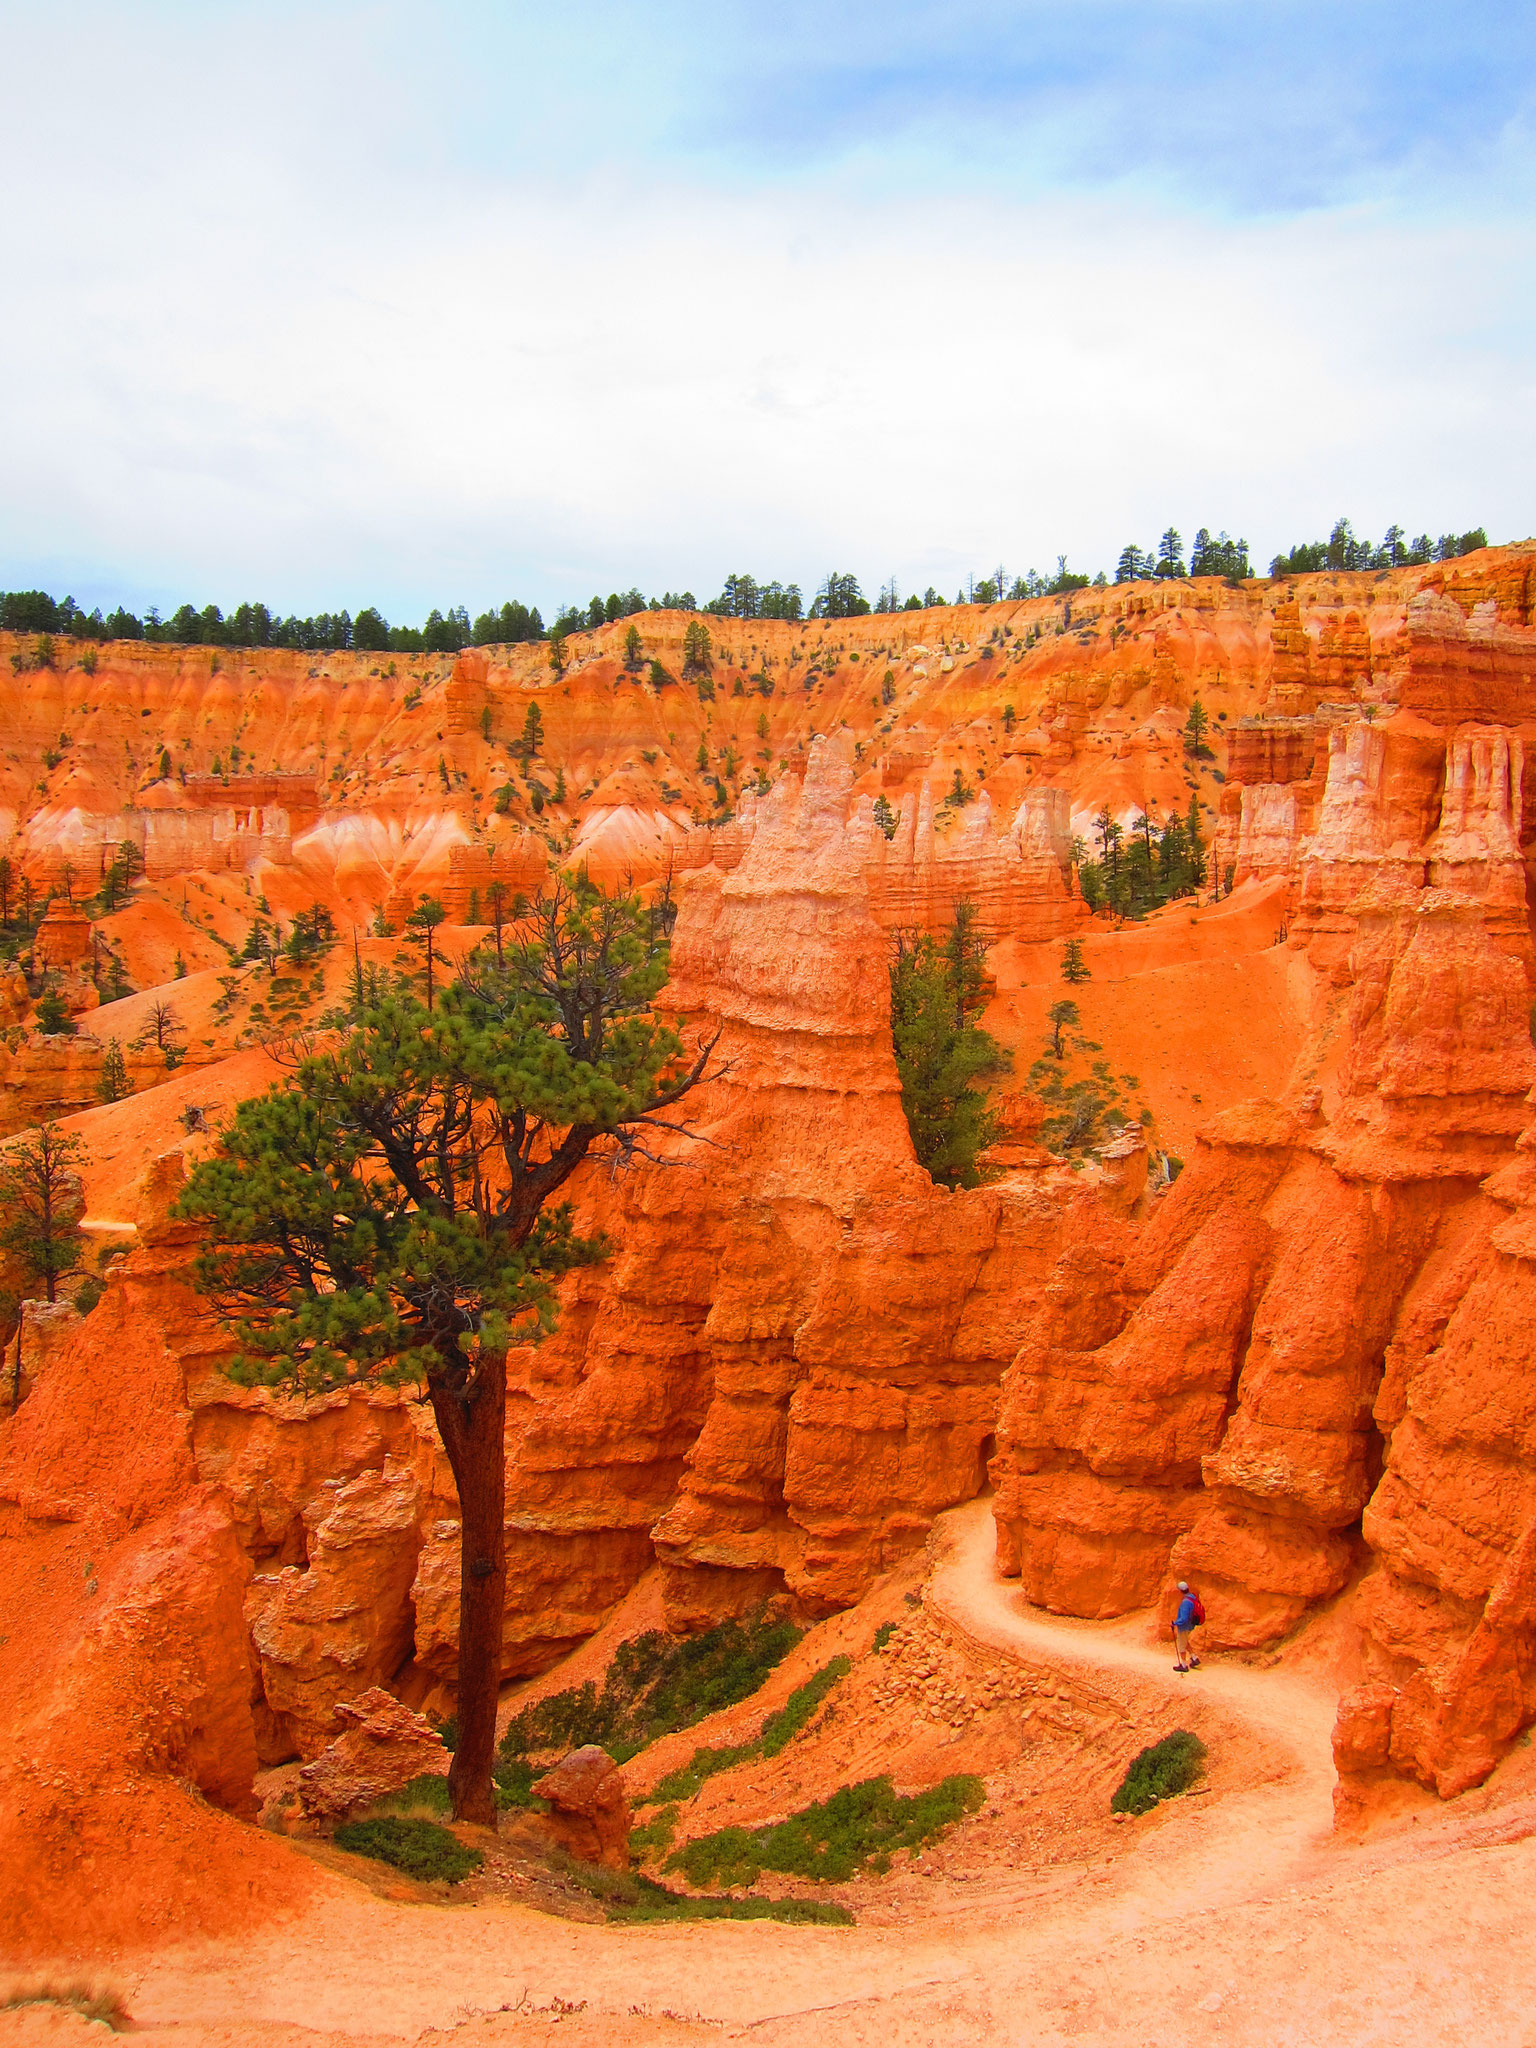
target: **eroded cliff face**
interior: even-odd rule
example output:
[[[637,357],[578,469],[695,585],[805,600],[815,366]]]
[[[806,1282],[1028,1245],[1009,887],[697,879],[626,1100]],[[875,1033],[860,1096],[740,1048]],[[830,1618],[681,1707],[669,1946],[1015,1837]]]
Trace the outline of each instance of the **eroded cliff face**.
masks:
[[[1448,1793],[1479,1781],[1536,1707],[1526,1628],[1532,1503],[1523,1474],[1536,1349],[1524,1323],[1531,1107],[1533,954],[1527,884],[1524,755],[1536,693],[1536,635],[1475,594],[1471,618],[1437,595],[1414,600],[1393,680],[1402,708],[1383,692],[1375,718],[1317,711],[1313,726],[1327,765],[1308,827],[1291,841],[1295,897],[1289,941],[1316,979],[1317,1029],[1284,1100],[1230,1111],[1206,1129],[1196,1157],[1147,1228],[1073,1250],[1026,1313],[1022,1346],[1002,1388],[996,1475],[1000,1554],[1034,1599],[1067,1612],[1107,1615],[1158,1600],[1179,1573],[1199,1581],[1216,1643],[1267,1645],[1363,1573],[1357,1604],[1372,1681],[1341,1710],[1339,1761],[1349,1786],[1396,1769]],[[1263,774],[1291,761],[1298,721],[1250,729],[1232,758]]]
[[[1018,1287],[1058,1245],[1068,1203],[1026,1181],[955,1195],[935,1188],[912,1158],[890,1046],[887,940],[871,912],[864,874],[870,848],[868,806],[853,803],[851,749],[814,748],[807,774],[763,802],[743,861],[727,876],[706,872],[684,897],[669,993],[692,1031],[718,1037],[722,1076],[697,1108],[699,1142],[603,1191],[623,1251],[611,1277],[591,1280],[592,1310],[568,1315],[562,1336],[531,1360],[512,1482],[523,1493],[550,1485],[549,1514],[571,1515],[571,1418],[611,1446],[617,1410],[627,1470],[574,1488],[576,1498],[605,1501],[635,1489],[635,1526],[649,1526],[681,1616],[742,1600],[742,1573],[758,1585],[785,1584],[813,1609],[846,1602],[921,1537],[936,1509],[978,1489]]]
[[[641,614],[642,666],[624,665],[625,621],[572,639],[567,669],[554,675],[543,645],[472,650],[457,659],[57,642],[43,667],[29,638],[0,636],[13,670],[0,692],[13,749],[0,765],[0,839],[30,887],[88,894],[125,840],[146,864],[148,893],[177,904],[184,876],[248,875],[289,907],[318,897],[357,920],[431,890],[461,919],[494,858],[534,875],[547,858],[575,854],[605,878],[732,858],[730,811],[793,767],[816,735],[844,729],[854,742],[857,792],[889,801],[911,834],[926,797],[938,868],[978,859],[991,828],[944,804],[955,783],[988,802],[1000,838],[1011,834],[1023,799],[1041,785],[1068,791],[1068,819],[1035,817],[1029,835],[1059,861],[1105,803],[1126,828],[1142,809],[1185,808],[1189,767],[1203,804],[1227,807],[1224,848],[1241,873],[1273,871],[1292,807],[1304,832],[1322,782],[1315,727],[1339,707],[1368,702],[1463,720],[1494,716],[1531,614],[1534,550],[1495,549],[1433,568],[1228,586],[1216,579],[1077,591],[1068,598],[813,622],[715,621],[709,671],[684,674],[684,614]],[[1233,742],[1232,777],[1249,792],[1250,819],[1208,763],[1185,760],[1178,731],[1195,695]],[[972,896],[994,894],[999,929],[1034,899],[974,868],[962,878]],[[901,882],[910,914],[923,910],[943,875]]]
[[[508,1675],[538,1671],[592,1631],[657,1558],[672,1620],[688,1627],[784,1587],[811,1613],[849,1602],[993,1472],[1001,1554],[1034,1601],[1100,1615],[1158,1602],[1176,1569],[1199,1576],[1219,1641],[1263,1645],[1348,1587],[1367,1635],[1368,1680],[1341,1712],[1338,1756],[1352,1799],[1397,1772],[1450,1792],[1477,1779],[1536,1708],[1529,1665],[1532,1151],[1530,843],[1523,774],[1533,688],[1529,561],[1515,550],[1441,578],[1317,579],[1299,597],[1206,589],[1102,592],[1024,651],[960,618],[839,622],[809,676],[744,628],[710,700],[647,691],[602,650],[564,685],[472,656],[407,714],[423,764],[368,818],[332,787],[307,829],[228,842],[246,863],[184,875],[187,919],[151,877],[126,912],[146,961],[187,953],[188,1070],[167,1078],[139,1051],[134,1102],[89,1113],[102,1228],[132,1242],[90,1317],[37,1336],[0,1441],[0,1511],[16,1557],[64,1556],[106,1604],[63,1616],[57,1655],[21,1672],[39,1768],[62,1776],[100,1690],[113,1733],[102,1772],[180,1774],[240,1812],[254,1765],[323,1749],[341,1706],[381,1683],[418,1705],[449,1705],[457,1622],[457,1504],[427,1410],[393,1393],[285,1403],[226,1379],[227,1349],[190,1288],[191,1235],[165,1220],[200,1108],[263,1086],[271,1069],[220,1020],[217,970],[258,894],[288,909],[345,882],[363,906],[486,888],[492,874],[532,884],[557,852],[527,816],[413,811],[433,777],[500,773],[493,732],[536,691],[573,791],[557,835],[674,865],[680,905],[669,998],[690,1034],[718,1035],[720,1071],[656,1161],[616,1173],[595,1161],[576,1190],[584,1223],[609,1230],[615,1257],[569,1280],[555,1337],[516,1356],[508,1436]],[[1068,856],[1087,807],[1183,803],[1189,783],[1177,733],[1195,689],[1220,708],[1277,708],[1236,732],[1228,792],[1263,800],[1276,857],[1215,921],[1170,915],[1125,935],[1088,925],[1097,988],[1200,958],[1202,1000],[1220,1002],[1215,953],[1275,907],[1291,924],[1284,974],[1314,1007],[1289,1087],[1213,1119],[1172,1192],[1146,1195],[1140,1146],[1075,1176],[1021,1141],[1002,1180],[959,1195],[935,1189],[911,1157],[888,1031],[888,933],[976,900],[1017,985],[1056,983],[1059,936],[1082,922]],[[763,705],[771,721],[773,784],[717,829],[683,811],[641,831],[640,771],[596,770],[676,722],[675,756]],[[89,1048],[8,1049],[20,1104],[67,1106],[94,1086]],[[328,731],[345,678],[293,676],[291,701],[252,694],[273,732]],[[186,659],[167,717],[225,703]],[[218,1846],[217,1815],[172,1822],[169,1790],[151,1823]],[[94,1791],[47,1803],[48,1839],[66,1840]],[[74,1665],[81,1630],[113,1615],[107,1651]],[[86,941],[66,905],[50,936],[80,965]],[[955,765],[986,797],[942,804]],[[17,840],[29,861],[47,839],[34,810]],[[173,1912],[192,1928],[207,1904],[183,1888]],[[124,1190],[140,1152],[153,1163],[134,1206]],[[129,1031],[110,1003],[92,1029]]]
[[[556,1336],[513,1355],[508,1444],[507,1675],[536,1671],[589,1634],[658,1557],[666,1565],[668,1613],[686,1628],[785,1587],[812,1613],[847,1603],[923,1538],[934,1514],[983,1485],[999,1377],[1014,1348],[1020,1290],[1046,1273],[1080,1220],[1137,1198],[1129,1153],[1079,1177],[1047,1166],[965,1194],[936,1189],[912,1158],[889,1032],[888,938],[871,905],[888,844],[854,787],[852,746],[823,741],[746,822],[735,865],[685,876],[666,1001],[689,1034],[716,1040],[716,1077],[691,1104],[693,1135],[660,1133],[655,1160],[620,1171],[594,1160],[575,1187],[584,1226],[607,1230],[616,1256],[569,1281]],[[302,1404],[235,1387],[222,1372],[231,1348],[190,1289],[194,1233],[167,1218],[183,1169],[180,1149],[155,1162],[139,1194],[137,1248],[113,1265],[104,1302],[65,1339],[4,1441],[0,1496],[45,1503],[66,1459],[60,1436],[120,1344],[151,1359],[159,1394],[152,1501],[158,1510],[200,1487],[219,1499],[241,1553],[251,1741],[262,1762],[317,1753],[334,1734],[336,1708],[381,1683],[447,1707],[456,1664],[458,1520],[453,1485],[427,1408],[393,1392],[339,1394]],[[124,1482],[105,1444],[82,1473],[80,1511],[105,1516]]]

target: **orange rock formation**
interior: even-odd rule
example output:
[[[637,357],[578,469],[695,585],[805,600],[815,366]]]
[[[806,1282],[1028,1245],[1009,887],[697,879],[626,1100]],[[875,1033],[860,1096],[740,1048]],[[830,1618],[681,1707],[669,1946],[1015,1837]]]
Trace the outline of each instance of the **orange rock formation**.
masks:
[[[32,670],[7,684],[22,762],[4,767],[12,856],[36,885],[142,812],[150,871],[100,927],[145,984],[176,983],[199,1073],[142,1060],[133,1100],[87,1112],[89,1226],[124,1247],[89,1318],[36,1337],[0,1438],[0,1677],[16,1705],[0,1758],[0,1851],[59,1858],[48,1898],[11,1887],[1,1925],[35,1943],[74,1923],[111,1942],[124,1931],[88,1860],[110,1836],[155,1863],[168,1841],[187,1869],[163,1889],[163,1923],[196,1931],[220,1916],[199,1859],[280,1892],[301,1882],[240,1827],[257,1764],[318,1756],[370,1686],[418,1707],[449,1703],[456,1629],[456,1502],[427,1411],[391,1392],[290,1403],[226,1379],[227,1347],[188,1285],[191,1237],[165,1215],[204,1112],[266,1082],[258,1029],[223,1024],[228,964],[263,896],[280,917],[321,900],[362,926],[432,890],[461,921],[497,877],[526,889],[557,859],[678,881],[670,1004],[725,1062],[663,1163],[585,1173],[578,1200],[618,1250],[567,1284],[559,1333],[516,1359],[508,1442],[508,1674],[535,1672],[590,1633],[658,1559],[670,1618],[686,1627],[783,1587],[812,1613],[842,1606],[921,1542],[935,1512],[995,1481],[999,1554],[1038,1603],[1088,1615],[1157,1603],[1178,1569],[1202,1584],[1218,1642],[1272,1644],[1314,1603],[1347,1594],[1365,1637],[1365,1681],[1342,1704],[1337,1746],[1347,1812],[1395,1773],[1449,1794],[1480,1779],[1536,1709],[1528,1647],[1535,1506],[1529,1443],[1533,954],[1524,756],[1536,719],[1535,547],[1436,569],[1265,586],[1134,586],[1021,607],[717,630],[712,694],[628,676],[610,628],[559,678],[529,649],[386,671],[364,657],[259,656],[214,673],[207,652],[111,647],[96,669]],[[1015,1102],[999,1180],[950,1195],[914,1163],[889,1044],[889,929],[942,922],[965,896],[996,940],[994,1022],[1019,1048],[1055,993],[1059,935],[1081,931],[1120,1061],[1135,1058],[1152,1113],[1203,1124],[1186,1171],[1163,1193],[1162,1137],[1132,1135],[1079,1175],[1039,1150],[1037,1105]],[[1072,877],[1072,842],[1098,811],[1183,810],[1193,786],[1243,887],[1217,910],[1173,907],[1134,931],[1088,919]],[[46,1046],[9,1026],[9,1121],[89,1100],[100,1051]],[[1231,1021],[1287,1018],[1264,1101],[1216,1075]],[[1231,731],[1228,780],[1185,756],[1178,734],[1195,693]],[[646,615],[647,652],[678,674],[682,620]],[[1176,1076],[1157,1047],[1197,1002]],[[733,803],[729,823],[693,760],[700,744]],[[536,701],[543,733],[523,777],[517,740]],[[103,1013],[126,1039],[137,996]],[[978,798],[944,804],[956,768]]]
[[[1508,1320],[1521,1296],[1527,1094],[1536,1078],[1523,760],[1536,694],[1527,571],[1461,587],[1472,614],[1430,591],[1412,599],[1403,630],[1374,665],[1367,719],[1334,704],[1284,703],[1285,719],[1241,729],[1231,753],[1233,772],[1273,779],[1241,785],[1239,858],[1259,867],[1257,821],[1278,818],[1272,867],[1293,879],[1291,942],[1315,977],[1318,1027],[1284,1101],[1230,1112],[1205,1129],[1196,1159],[1147,1228],[1074,1247],[1032,1308],[1002,1395],[996,1473],[1001,1553],[1037,1600],[1069,1612],[1107,1614],[1155,1600],[1178,1572],[1205,1588],[1216,1642],[1268,1644],[1365,1569],[1358,1606],[1372,1678],[1342,1709],[1337,1754],[1347,1780],[1399,1769],[1446,1793],[1480,1781],[1536,1705],[1516,1647],[1525,1612],[1529,1507],[1514,1476],[1530,1343]]]

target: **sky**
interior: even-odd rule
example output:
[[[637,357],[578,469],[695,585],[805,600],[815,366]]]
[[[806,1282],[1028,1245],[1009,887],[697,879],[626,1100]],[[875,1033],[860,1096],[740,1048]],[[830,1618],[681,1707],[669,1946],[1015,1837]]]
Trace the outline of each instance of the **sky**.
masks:
[[[731,570],[815,587],[832,570],[952,594],[971,573],[1112,569],[1123,545],[1205,525],[1247,538],[1258,563],[1349,515],[1358,531],[1536,533],[1536,5],[1166,0],[885,0],[368,4],[215,0],[0,0],[7,86],[0,157],[0,585],[135,607],[259,599],[284,612],[378,605],[392,621],[519,598],[544,610],[630,586],[713,596]]]

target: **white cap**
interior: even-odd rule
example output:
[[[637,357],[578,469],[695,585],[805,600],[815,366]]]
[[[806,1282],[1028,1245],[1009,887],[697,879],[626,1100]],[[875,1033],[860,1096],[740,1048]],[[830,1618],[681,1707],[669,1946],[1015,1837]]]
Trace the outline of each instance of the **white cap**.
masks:
[[[1188,1592],[1188,1587],[1187,1582],[1180,1580],[1177,1584],[1177,1589],[1182,1592]]]

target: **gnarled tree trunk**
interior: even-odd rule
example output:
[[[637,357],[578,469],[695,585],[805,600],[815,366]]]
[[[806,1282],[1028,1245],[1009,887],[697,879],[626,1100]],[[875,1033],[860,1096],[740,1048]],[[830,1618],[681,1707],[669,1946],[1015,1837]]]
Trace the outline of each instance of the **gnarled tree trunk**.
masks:
[[[492,1770],[501,1669],[506,1573],[504,1518],[506,1378],[506,1354],[481,1351],[471,1376],[458,1369],[458,1388],[434,1374],[429,1381],[430,1399],[457,1487],[461,1511],[461,1602],[458,1651],[458,1739],[448,1779],[455,1818],[492,1826],[497,1822]]]

